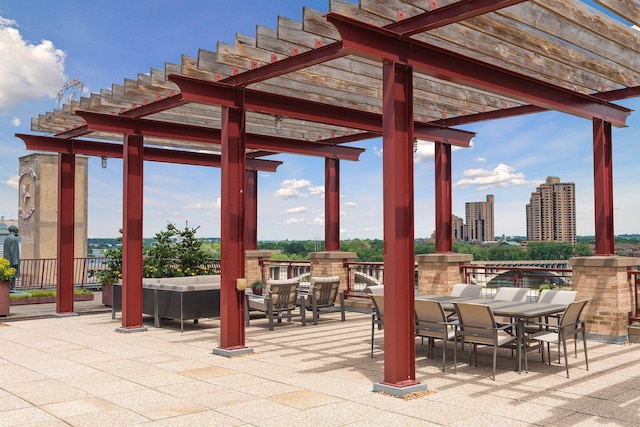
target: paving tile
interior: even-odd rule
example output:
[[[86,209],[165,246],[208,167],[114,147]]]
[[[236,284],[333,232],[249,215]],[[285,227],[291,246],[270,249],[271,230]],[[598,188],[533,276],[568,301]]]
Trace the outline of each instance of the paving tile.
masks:
[[[276,395],[269,397],[269,400],[289,406],[296,409],[303,410],[317,407],[339,402],[340,399],[323,393],[307,390],[300,390]]]
[[[457,374],[453,373],[452,347],[447,353],[447,371],[440,371],[440,346],[432,360],[424,358],[424,349],[417,340],[416,380],[427,386],[428,392],[405,399],[372,392],[373,383],[384,379],[382,334],[377,333],[375,358],[370,357],[370,316],[351,316],[343,323],[328,315],[316,326],[285,325],[271,332],[257,321],[247,331],[246,340],[253,353],[230,359],[210,354],[218,343],[219,321],[205,318],[200,325],[191,325],[182,333],[171,323],[139,333],[125,334],[114,332],[121,320],[111,320],[109,312],[68,318],[25,320],[0,329],[0,425],[146,426],[300,426],[354,426],[375,425],[396,426],[563,425],[581,426],[599,425],[640,426],[638,406],[640,399],[640,345],[615,345],[589,342],[590,370],[586,371],[582,356],[569,360],[571,378],[567,379],[563,364],[544,365],[534,351],[529,354],[530,372],[517,373],[509,350],[499,352],[496,381],[491,381],[491,351],[480,350],[477,367],[466,365],[466,352],[460,355]]]

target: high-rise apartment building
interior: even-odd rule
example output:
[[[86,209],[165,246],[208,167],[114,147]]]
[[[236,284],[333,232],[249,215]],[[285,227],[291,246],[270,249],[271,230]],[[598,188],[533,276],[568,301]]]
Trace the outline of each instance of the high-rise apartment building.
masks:
[[[464,226],[464,222],[463,218],[461,218],[455,215],[452,215],[452,237],[453,241],[462,241],[463,239]]]
[[[552,241],[569,242],[575,245],[576,241],[575,183],[561,183],[559,177],[547,177],[546,182],[537,187],[536,192],[531,193],[530,203],[526,205],[526,215],[527,241]]]
[[[463,241],[474,242],[492,241],[495,239],[494,226],[494,195],[486,195],[486,202],[465,202],[465,223],[463,229]]]

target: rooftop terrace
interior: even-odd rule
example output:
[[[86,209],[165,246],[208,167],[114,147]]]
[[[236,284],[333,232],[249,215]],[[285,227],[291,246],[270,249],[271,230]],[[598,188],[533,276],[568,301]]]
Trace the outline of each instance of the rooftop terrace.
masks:
[[[201,319],[197,326],[188,321],[182,334],[177,323],[165,321],[162,328],[153,328],[151,318],[145,318],[146,333],[116,333],[121,319],[113,320],[97,298],[92,302],[78,302],[79,316],[52,318],[55,305],[13,306],[8,320],[0,325],[0,426],[30,425],[47,426],[117,425],[298,426],[438,425],[457,426],[475,425],[546,426],[607,425],[636,426],[640,424],[640,346],[634,344],[616,345],[589,341],[590,371],[584,370],[584,357],[569,358],[571,378],[567,380],[563,365],[543,365],[535,351],[529,354],[529,373],[515,373],[508,349],[499,354],[496,382],[491,381],[490,350],[481,350],[477,368],[466,364],[466,350],[455,375],[450,354],[447,371],[442,374],[439,342],[433,359],[426,359],[426,346],[417,345],[416,379],[427,385],[427,392],[398,398],[372,392],[372,383],[383,379],[382,333],[377,333],[373,360],[370,356],[370,315],[347,312],[347,322],[339,322],[339,313],[322,316],[318,325],[302,327],[298,321],[278,326],[270,333],[265,322],[257,320],[247,330],[246,343],[254,349],[253,354],[232,358],[211,355],[218,342],[219,320]]]

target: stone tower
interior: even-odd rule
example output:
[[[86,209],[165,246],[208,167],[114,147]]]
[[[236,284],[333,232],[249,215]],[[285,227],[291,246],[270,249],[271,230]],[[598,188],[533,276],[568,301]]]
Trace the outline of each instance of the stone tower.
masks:
[[[19,158],[19,230],[21,238],[21,259],[38,258],[56,258],[57,254],[58,163],[58,154],[36,153]],[[74,257],[79,258],[86,257],[87,253],[88,171],[88,158],[76,155],[75,186],[75,220],[74,243]]]

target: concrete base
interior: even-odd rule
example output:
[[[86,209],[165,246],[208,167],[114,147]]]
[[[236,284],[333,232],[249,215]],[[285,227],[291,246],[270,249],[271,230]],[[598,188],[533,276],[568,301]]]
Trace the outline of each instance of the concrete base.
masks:
[[[143,327],[129,328],[120,327],[115,329],[116,332],[125,333],[143,332],[147,331],[147,327]]]
[[[640,343],[640,325],[638,324],[633,324],[628,327],[628,338],[629,342],[634,343]]]
[[[56,313],[52,314],[52,317],[56,318],[71,317],[75,316],[79,316],[79,313],[75,312],[71,312],[67,313]]]
[[[253,349],[244,347],[242,348],[233,349],[213,348],[212,354],[221,356],[229,358],[245,354],[253,353]]]
[[[410,386],[402,387],[397,387],[389,384],[381,383],[373,383],[373,392],[383,392],[396,397],[402,397],[408,394],[420,391],[426,391],[428,387],[424,384],[419,383]]]
[[[623,344],[631,340],[630,339],[629,335],[611,335],[591,333],[587,333],[585,338],[589,341],[593,341],[606,343],[613,344]]]

